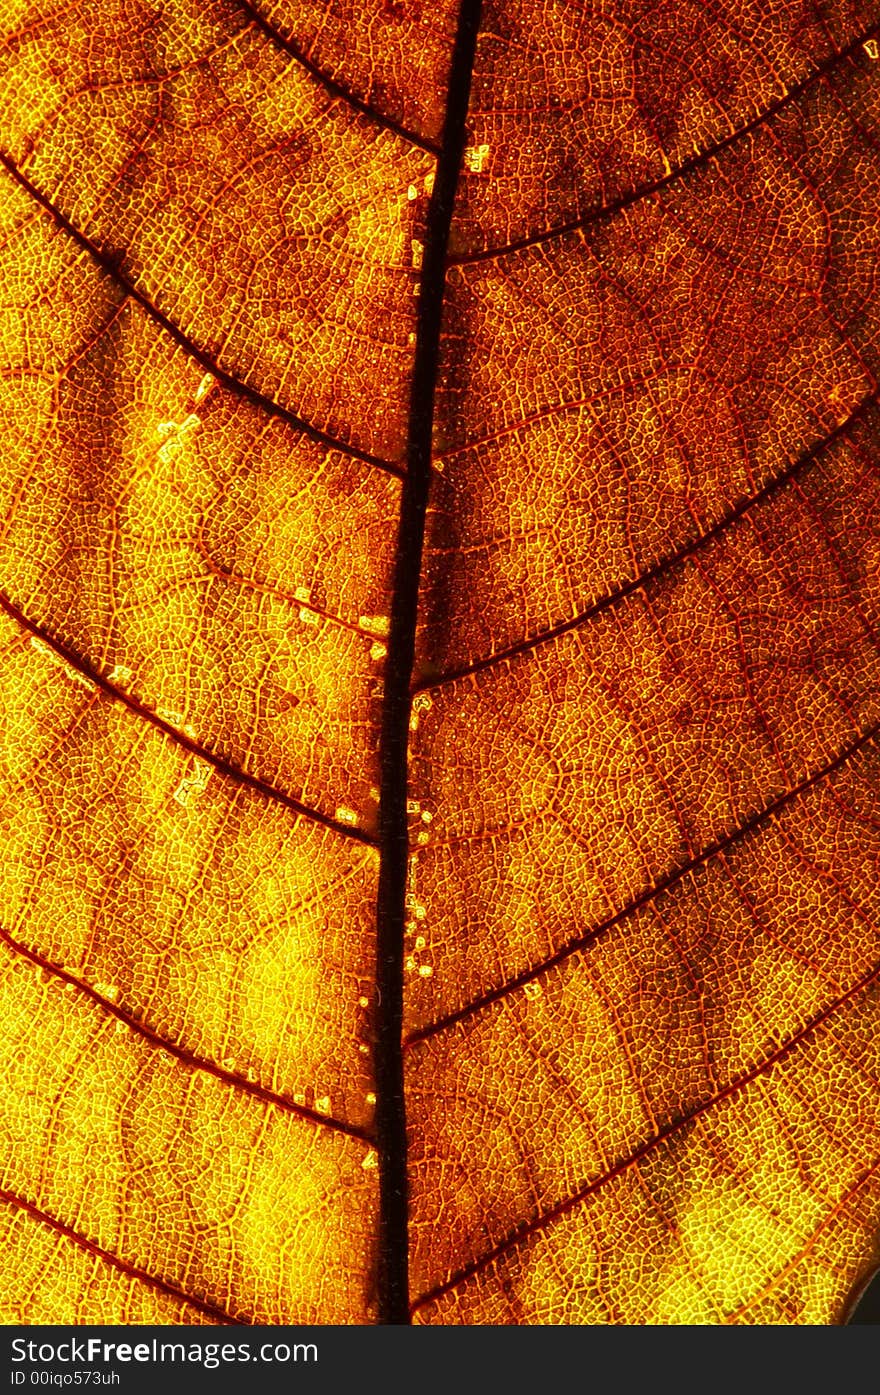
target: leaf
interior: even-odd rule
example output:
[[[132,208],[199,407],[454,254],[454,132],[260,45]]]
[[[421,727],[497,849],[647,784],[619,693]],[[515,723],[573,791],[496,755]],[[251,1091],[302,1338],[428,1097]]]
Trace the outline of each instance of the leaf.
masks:
[[[878,575],[877,245],[880,12],[875,4],[613,4],[593,12],[544,0],[352,5],[83,1],[73,10],[18,3],[2,16],[2,518],[2,996],[4,1320],[34,1322],[836,1323],[875,1262],[878,1215]]]

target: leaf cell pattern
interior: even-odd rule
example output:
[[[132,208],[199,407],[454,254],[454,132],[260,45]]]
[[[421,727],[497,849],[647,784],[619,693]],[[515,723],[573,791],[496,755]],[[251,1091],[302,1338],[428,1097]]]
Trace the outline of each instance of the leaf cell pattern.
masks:
[[[80,0],[64,5],[11,0],[0,11],[0,686],[0,926],[2,1318],[11,1322],[832,1323],[876,1262],[880,1215],[880,753],[880,318],[880,7],[865,1],[464,0],[355,6],[348,0]]]

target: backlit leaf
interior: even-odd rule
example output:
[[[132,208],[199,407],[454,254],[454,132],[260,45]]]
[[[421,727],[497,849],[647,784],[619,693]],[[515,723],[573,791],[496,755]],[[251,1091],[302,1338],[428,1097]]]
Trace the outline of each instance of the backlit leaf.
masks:
[[[880,980],[880,489],[876,269],[880,261],[880,8],[874,3],[607,0],[588,9],[552,0],[380,4],[81,0],[72,8],[10,0],[0,9],[0,685],[0,936],[3,1319],[28,1322],[836,1323],[875,1262],[880,1206],[878,987]]]

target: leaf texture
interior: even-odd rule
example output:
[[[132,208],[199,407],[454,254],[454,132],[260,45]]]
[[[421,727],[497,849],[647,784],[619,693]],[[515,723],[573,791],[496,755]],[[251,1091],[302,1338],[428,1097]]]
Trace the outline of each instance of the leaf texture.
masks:
[[[504,0],[458,5],[80,0],[73,8],[8,2],[0,11],[0,334],[3,456],[0,465],[0,839],[3,1319],[30,1322],[830,1323],[875,1262],[880,1206],[878,1047],[880,800],[880,480],[876,277],[880,196],[880,9],[874,4]]]

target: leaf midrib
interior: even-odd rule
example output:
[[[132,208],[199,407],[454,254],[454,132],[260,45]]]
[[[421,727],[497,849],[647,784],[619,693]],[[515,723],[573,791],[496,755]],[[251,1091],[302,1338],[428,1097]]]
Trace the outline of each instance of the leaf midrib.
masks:
[[[440,151],[427,215],[408,421],[406,469],[402,490],[387,653],[380,747],[381,770],[379,812],[380,866],[376,920],[376,1029],[374,1063],[377,1098],[375,1127],[379,1166],[378,1319],[381,1324],[409,1324],[407,1138],[402,1045],[405,909],[409,862],[408,795],[408,750],[416,631],[426,513],[431,480],[431,456],[449,237],[466,137],[466,122],[482,0],[462,0],[452,55]]]

